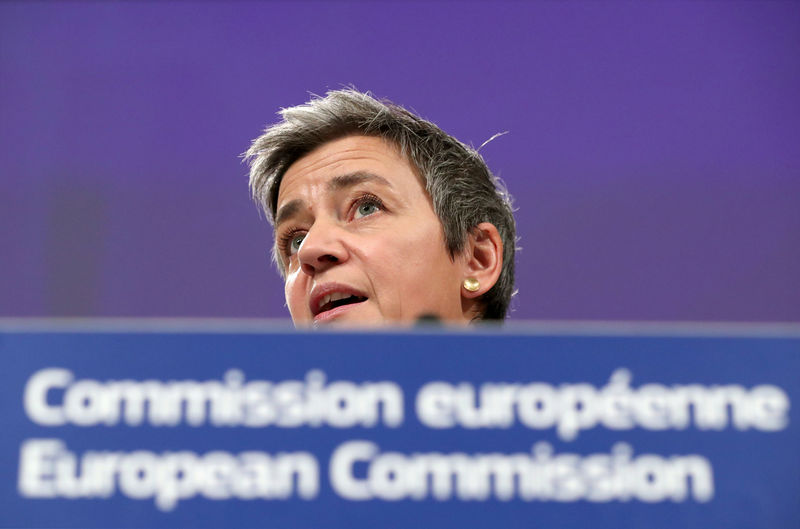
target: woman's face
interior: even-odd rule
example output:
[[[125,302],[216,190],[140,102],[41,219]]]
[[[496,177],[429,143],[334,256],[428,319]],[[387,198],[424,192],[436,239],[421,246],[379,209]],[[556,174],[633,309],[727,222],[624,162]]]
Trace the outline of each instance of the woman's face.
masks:
[[[349,136],[325,144],[293,163],[283,177],[278,194],[276,221],[276,252],[286,271],[285,296],[295,325],[330,323],[360,325],[413,322],[422,315],[435,315],[444,320],[465,322],[469,319],[462,308],[461,287],[465,274],[463,257],[452,260],[445,248],[442,227],[419,177],[395,147],[376,137]]]

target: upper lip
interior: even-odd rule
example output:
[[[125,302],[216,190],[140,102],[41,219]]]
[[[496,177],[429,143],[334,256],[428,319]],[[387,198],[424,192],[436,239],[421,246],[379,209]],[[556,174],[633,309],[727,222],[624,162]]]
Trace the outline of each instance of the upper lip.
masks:
[[[313,316],[318,315],[324,303],[323,302],[327,296],[337,294],[343,294],[347,296],[367,297],[364,293],[350,286],[339,283],[332,282],[317,285],[311,290],[309,300],[309,308]]]

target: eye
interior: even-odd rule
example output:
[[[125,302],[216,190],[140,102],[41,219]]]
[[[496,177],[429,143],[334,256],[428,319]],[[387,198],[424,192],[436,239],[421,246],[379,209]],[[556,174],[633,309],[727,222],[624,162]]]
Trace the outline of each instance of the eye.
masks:
[[[356,207],[354,214],[354,219],[362,218],[373,214],[383,209],[383,203],[376,197],[372,195],[367,195],[357,200]]]
[[[306,235],[305,232],[292,231],[281,237],[279,245],[279,250],[285,255],[290,256],[297,253]]]
[[[356,218],[366,216],[376,212],[379,210],[379,205],[372,203],[363,203],[359,205],[356,211]]]
[[[290,255],[297,253],[305,237],[305,233],[301,234],[295,234],[289,239],[288,250]]]

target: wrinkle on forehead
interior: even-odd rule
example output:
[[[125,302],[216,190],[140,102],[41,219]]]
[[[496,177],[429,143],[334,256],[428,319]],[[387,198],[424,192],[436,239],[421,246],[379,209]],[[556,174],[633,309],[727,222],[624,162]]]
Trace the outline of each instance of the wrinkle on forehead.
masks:
[[[333,168],[341,161],[374,160],[378,161],[386,157],[391,157],[399,161],[408,162],[401,153],[399,147],[391,141],[379,137],[367,136],[346,136],[321,145],[297,160],[289,166],[284,174],[284,179],[292,174],[304,174],[313,173],[323,167],[332,166]]]
[[[379,162],[384,162],[388,159],[393,163],[401,164],[409,168],[413,174],[417,177],[425,189],[427,180],[422,176],[414,163],[401,153],[400,147],[390,140],[377,136],[350,135],[335,139],[319,146],[295,161],[288,167],[281,179],[275,201],[276,211],[280,196],[285,194],[286,182],[298,176],[314,175],[318,171],[323,170],[335,172],[336,167],[341,164],[363,160]]]

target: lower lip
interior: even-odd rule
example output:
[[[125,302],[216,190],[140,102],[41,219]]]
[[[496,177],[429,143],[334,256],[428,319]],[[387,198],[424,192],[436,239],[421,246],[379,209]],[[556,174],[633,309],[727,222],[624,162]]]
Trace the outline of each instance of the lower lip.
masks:
[[[327,323],[346,314],[350,311],[364,304],[368,300],[365,300],[360,302],[343,305],[327,311],[320,313],[314,317],[314,324]]]

